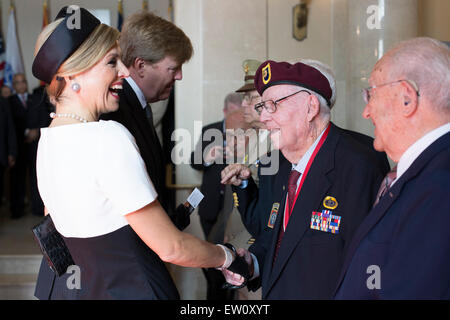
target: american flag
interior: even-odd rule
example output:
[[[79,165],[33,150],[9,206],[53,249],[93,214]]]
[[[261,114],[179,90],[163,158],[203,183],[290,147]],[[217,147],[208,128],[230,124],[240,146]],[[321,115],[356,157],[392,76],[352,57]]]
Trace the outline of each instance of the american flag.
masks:
[[[22,60],[22,56],[16,32],[15,9],[13,2],[11,4],[8,23],[8,28],[6,42],[6,63],[4,71],[4,83],[12,88],[12,79],[14,74],[20,73],[24,73],[24,69]]]

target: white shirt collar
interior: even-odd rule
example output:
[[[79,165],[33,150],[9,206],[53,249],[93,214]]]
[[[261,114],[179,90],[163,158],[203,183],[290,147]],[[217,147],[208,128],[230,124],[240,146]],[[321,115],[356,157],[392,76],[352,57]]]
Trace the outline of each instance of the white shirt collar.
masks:
[[[449,132],[450,132],[450,123],[441,126],[428,133],[418,140],[413,144],[404,152],[399,161],[397,167],[397,177],[394,183],[405,173],[414,161],[418,158],[420,154],[434,142],[439,138]]]
[[[137,97],[140,102],[143,109],[147,106],[147,102],[144,95],[142,91],[136,83],[132,78],[133,77],[127,77],[125,80],[128,82],[135,93]]]
[[[318,144],[324,133],[328,127],[327,125],[324,130],[321,133],[316,139],[315,141],[310,147],[300,160],[296,165],[292,164],[292,169],[302,173],[304,172],[309,161],[314,151],[314,150]],[[297,187],[299,186],[300,180],[299,178],[297,182]]]

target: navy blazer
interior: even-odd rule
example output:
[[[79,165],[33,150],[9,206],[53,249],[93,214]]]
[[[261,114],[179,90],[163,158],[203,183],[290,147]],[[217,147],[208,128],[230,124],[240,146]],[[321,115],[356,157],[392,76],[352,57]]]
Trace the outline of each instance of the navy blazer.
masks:
[[[450,204],[448,200],[450,196],[450,133],[447,133],[425,149],[373,209],[361,225],[352,241],[345,259],[337,287],[336,299],[450,299]]]
[[[260,189],[256,193],[261,199],[259,217],[261,228],[254,245],[249,250],[257,256],[262,277],[249,283],[249,289],[256,289],[261,282],[263,299],[329,299],[333,297],[333,293],[341,267],[344,251],[360,223],[369,211],[385,173],[374,156],[374,151],[357,141],[346,131],[332,124],[329,134],[317,155],[304,182],[301,192],[294,206],[276,261],[272,264],[277,240],[283,218],[288,176],[293,165],[281,156],[279,173],[274,176],[260,176]],[[325,209],[324,201],[327,196],[334,197],[339,205],[331,213],[341,217],[339,233],[335,234],[310,229],[312,212],[320,212]],[[272,231],[268,222],[274,202],[280,205]],[[250,189],[248,194],[255,195],[255,191]],[[239,198],[239,205],[247,203]]]

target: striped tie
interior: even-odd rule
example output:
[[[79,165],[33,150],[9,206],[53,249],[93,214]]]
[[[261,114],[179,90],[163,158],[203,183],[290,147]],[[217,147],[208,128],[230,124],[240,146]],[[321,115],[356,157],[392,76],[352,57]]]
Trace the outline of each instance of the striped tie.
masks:
[[[383,180],[381,184],[374,204],[373,207],[377,205],[380,200],[387,192],[396,178],[397,174],[397,168],[396,166],[390,171],[389,171]]]

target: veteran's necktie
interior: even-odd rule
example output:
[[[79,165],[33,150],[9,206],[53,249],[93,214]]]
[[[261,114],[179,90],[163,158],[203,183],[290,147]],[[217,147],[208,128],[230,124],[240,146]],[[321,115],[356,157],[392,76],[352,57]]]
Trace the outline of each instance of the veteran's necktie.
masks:
[[[380,186],[375,202],[373,206],[376,206],[381,198],[385,195],[391,186],[391,185],[396,178],[397,174],[397,168],[396,166],[390,171],[389,171],[383,180]]]
[[[288,206],[284,213],[284,223],[282,223],[281,229],[279,233],[274,255],[273,262],[275,262],[284,234],[284,226],[287,225],[295,203],[294,201],[296,196],[297,186],[297,182],[301,174],[301,173],[296,170],[291,170],[288,181],[288,196],[287,194]]]
[[[301,174],[299,171],[295,170],[291,170],[291,172],[289,176],[288,185],[288,200],[289,206],[287,212],[285,212],[285,225],[286,227],[293,209],[297,188],[297,183],[299,178]]]

